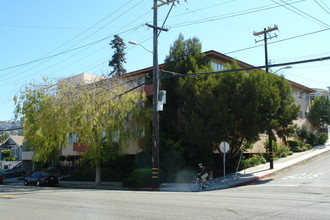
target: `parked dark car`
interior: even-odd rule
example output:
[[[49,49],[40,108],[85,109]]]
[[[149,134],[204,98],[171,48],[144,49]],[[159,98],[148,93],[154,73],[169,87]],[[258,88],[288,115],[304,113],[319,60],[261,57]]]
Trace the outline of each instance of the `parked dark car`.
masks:
[[[43,171],[35,171],[29,176],[24,179],[24,184],[25,186],[30,185],[38,185],[36,186],[49,185],[54,186],[59,183],[58,178],[59,177],[49,172]]]
[[[8,178],[23,176],[24,174],[24,172],[20,170],[12,169],[5,169],[1,171],[0,172],[0,173],[3,177]]]
[[[3,178],[4,179],[1,173],[0,175],[0,184],[4,183],[3,182]]]

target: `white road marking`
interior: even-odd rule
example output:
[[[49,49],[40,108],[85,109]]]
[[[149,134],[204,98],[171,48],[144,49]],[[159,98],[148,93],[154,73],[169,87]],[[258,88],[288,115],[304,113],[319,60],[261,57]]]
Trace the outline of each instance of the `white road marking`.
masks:
[[[298,174],[290,176],[285,177],[280,180],[290,180],[305,179],[314,179],[320,177],[318,176],[325,174],[323,173],[300,173],[302,174]]]

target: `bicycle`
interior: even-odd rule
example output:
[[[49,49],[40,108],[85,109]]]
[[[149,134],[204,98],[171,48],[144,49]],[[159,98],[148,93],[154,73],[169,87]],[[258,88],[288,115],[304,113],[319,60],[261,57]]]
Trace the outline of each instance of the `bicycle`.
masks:
[[[212,184],[209,180],[208,178],[206,182],[203,182],[199,177],[195,177],[197,178],[190,183],[190,188],[192,192],[197,192],[203,190],[201,189],[206,189],[212,186]]]

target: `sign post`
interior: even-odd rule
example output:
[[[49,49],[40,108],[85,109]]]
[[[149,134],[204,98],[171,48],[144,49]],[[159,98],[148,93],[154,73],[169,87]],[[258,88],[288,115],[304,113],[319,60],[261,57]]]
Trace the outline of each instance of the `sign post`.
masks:
[[[219,146],[220,151],[223,153],[223,175],[225,181],[225,163],[226,153],[228,152],[230,148],[228,143],[226,142],[221,142]]]

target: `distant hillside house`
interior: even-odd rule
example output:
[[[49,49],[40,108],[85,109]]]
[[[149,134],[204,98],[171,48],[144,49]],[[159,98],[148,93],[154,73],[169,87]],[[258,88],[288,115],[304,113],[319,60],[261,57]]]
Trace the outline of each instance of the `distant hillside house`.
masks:
[[[22,158],[22,148],[24,140],[24,137],[22,136],[9,136],[5,142],[0,146],[0,150],[4,150],[5,149],[10,150],[10,157],[14,157],[16,159],[13,161],[5,161],[1,154],[0,160],[1,164],[2,165],[0,165],[2,169],[9,169],[21,164]]]

